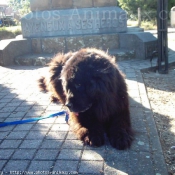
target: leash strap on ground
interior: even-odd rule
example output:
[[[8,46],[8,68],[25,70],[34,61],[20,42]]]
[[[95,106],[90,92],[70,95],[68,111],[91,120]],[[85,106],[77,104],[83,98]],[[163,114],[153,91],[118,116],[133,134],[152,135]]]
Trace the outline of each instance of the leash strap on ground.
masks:
[[[68,122],[69,116],[67,112],[66,111],[62,111],[54,114],[52,114],[48,116],[41,117],[28,119],[24,120],[20,120],[11,122],[6,122],[0,123],[0,127],[3,127],[12,125],[16,125],[28,123],[41,120],[49,118],[58,117],[56,116],[66,115],[65,120],[68,124]]]

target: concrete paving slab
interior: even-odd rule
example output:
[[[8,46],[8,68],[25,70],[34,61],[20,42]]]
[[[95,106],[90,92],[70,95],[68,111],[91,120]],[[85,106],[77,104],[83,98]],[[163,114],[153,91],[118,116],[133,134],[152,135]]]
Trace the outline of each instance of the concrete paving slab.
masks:
[[[166,175],[168,174],[155,124],[149,102],[140,70],[140,67],[149,68],[148,60],[137,61],[137,60],[123,61],[119,62],[119,66],[126,75],[126,81],[128,86],[130,98],[130,106],[132,125],[136,132],[136,137],[130,150],[120,151],[116,150],[110,146],[109,141],[106,139],[104,146],[97,148],[86,146],[81,143],[69,129],[69,127],[64,120],[64,116],[52,119],[48,119],[22,125],[5,127],[0,129],[0,172],[9,174],[10,172],[15,170],[31,172],[35,173],[40,171],[51,172],[57,172],[60,174],[70,173],[75,174],[99,174],[110,175],[114,174],[121,175]],[[49,95],[39,91],[36,81],[48,68],[46,67],[20,66],[12,67],[0,67],[0,122],[11,121],[31,118],[49,114],[61,110],[61,106],[49,102]],[[175,61],[175,57],[171,57],[170,62]]]

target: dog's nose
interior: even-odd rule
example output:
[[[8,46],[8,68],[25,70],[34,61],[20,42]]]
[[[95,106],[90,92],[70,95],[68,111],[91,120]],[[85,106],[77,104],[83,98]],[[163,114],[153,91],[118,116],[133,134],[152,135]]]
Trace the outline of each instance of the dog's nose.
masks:
[[[66,103],[65,106],[67,106],[69,109],[72,108],[72,103],[68,102],[70,103]]]

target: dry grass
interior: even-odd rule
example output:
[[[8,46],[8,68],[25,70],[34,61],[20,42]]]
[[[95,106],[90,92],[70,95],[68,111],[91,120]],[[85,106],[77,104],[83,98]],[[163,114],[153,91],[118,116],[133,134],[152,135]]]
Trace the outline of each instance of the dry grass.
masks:
[[[145,29],[143,30],[156,30],[157,28],[157,26],[155,22],[153,21],[143,21],[142,20],[141,25],[140,27]],[[127,23],[128,26],[133,26],[134,27],[138,26],[138,21],[132,21],[128,20]]]
[[[7,39],[11,39],[16,37],[16,36],[21,34],[21,27],[19,26],[14,26],[12,27],[1,27],[0,30],[0,40]]]
[[[129,26],[135,27],[138,26],[138,21],[134,21],[128,20],[127,23],[128,27]]]
[[[141,23],[141,27],[145,29],[146,30],[156,30],[157,28],[157,24],[153,21],[142,21]]]

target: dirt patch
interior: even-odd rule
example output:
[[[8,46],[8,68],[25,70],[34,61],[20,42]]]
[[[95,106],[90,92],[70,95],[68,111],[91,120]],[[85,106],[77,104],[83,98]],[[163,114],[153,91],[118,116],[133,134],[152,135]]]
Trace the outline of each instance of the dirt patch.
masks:
[[[156,123],[161,143],[165,158],[165,161],[167,165],[168,169],[170,175],[175,175],[175,66],[171,66],[169,69],[169,74],[164,75],[156,73],[150,72],[143,73],[143,76],[146,88],[147,88],[147,92],[150,103],[154,114],[154,118]]]

